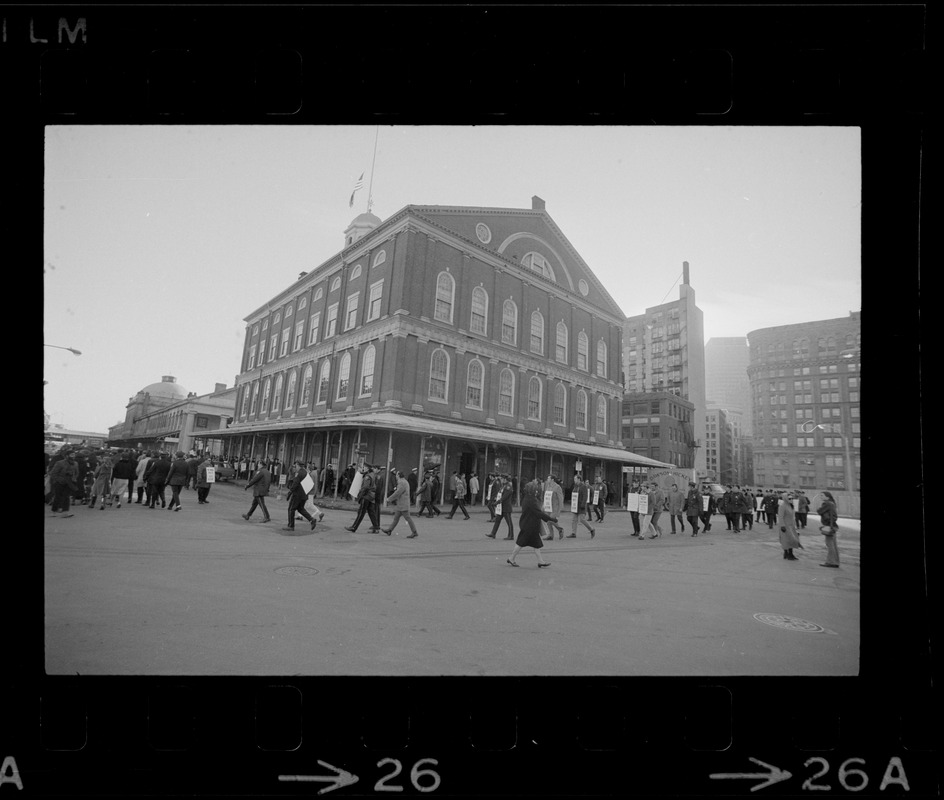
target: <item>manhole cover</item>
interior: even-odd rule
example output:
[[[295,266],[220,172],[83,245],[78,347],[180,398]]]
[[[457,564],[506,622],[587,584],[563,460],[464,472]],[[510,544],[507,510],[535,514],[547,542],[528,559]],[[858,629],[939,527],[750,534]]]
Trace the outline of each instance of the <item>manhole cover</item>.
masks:
[[[298,575],[309,576],[318,574],[318,570],[313,568],[301,566],[286,566],[275,569],[275,572],[279,574],[288,575]]]
[[[764,623],[775,627],[793,631],[815,633],[826,632],[826,629],[810,621],[778,614],[771,614],[759,613],[753,615],[755,619]]]

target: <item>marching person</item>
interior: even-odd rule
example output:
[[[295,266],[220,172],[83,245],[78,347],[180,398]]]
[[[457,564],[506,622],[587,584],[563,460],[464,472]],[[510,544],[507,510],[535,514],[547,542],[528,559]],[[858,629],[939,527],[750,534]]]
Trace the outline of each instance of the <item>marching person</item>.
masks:
[[[658,483],[651,483],[648,496],[650,516],[648,530],[652,531],[647,538],[655,538],[662,535],[663,531],[658,523],[665,506],[665,495]]]
[[[638,510],[638,504],[637,509],[630,512],[633,529],[631,536],[638,537],[640,534],[640,516]],[[633,485],[628,493],[639,495],[638,494],[642,491],[638,485]]]
[[[494,523],[495,519],[495,508],[501,492],[502,482],[500,474],[489,475],[489,481],[486,498],[486,505],[490,513],[489,523]]]
[[[411,507],[415,503],[418,487],[418,468],[412,468],[407,480],[410,492],[410,503]]]
[[[418,516],[422,517],[425,509],[428,511],[428,517],[433,518],[434,514],[431,502],[432,492],[432,488],[431,473],[428,471],[424,473],[422,481],[417,488],[416,497],[419,502]]]
[[[607,497],[608,491],[605,483],[602,479],[598,477],[592,489],[591,504],[591,509],[595,514],[597,523],[603,524],[605,513],[605,502]],[[596,498],[596,503],[594,504],[592,499],[594,495]]]
[[[369,517],[371,524],[370,533],[380,533],[380,528],[378,514],[376,508],[376,491],[377,481],[374,472],[380,468],[365,465],[362,474],[362,482],[357,498],[359,508],[355,520],[351,526],[345,529],[355,533],[365,515]]]
[[[837,544],[838,522],[838,515],[837,506],[832,494],[827,491],[823,491],[824,499],[822,504],[817,510],[821,523],[820,532],[824,534],[827,551],[826,562],[819,566],[838,568],[840,564],[839,554]]]
[[[52,514],[59,514],[63,517],[71,517],[75,515],[70,512],[70,501],[76,489],[78,477],[78,469],[74,453],[71,449],[63,453],[62,458],[53,464],[49,473],[53,497],[51,508]]]
[[[282,530],[295,531],[294,523],[296,512],[309,521],[311,530],[315,529],[317,521],[304,507],[307,499],[307,494],[302,483],[308,475],[303,462],[301,459],[295,461],[288,478],[286,485],[288,496],[288,524]]]
[[[698,535],[698,521],[702,511],[702,497],[698,490],[695,482],[689,482],[689,488],[684,500],[684,510],[689,520],[689,524],[692,530],[691,536],[694,537]]]
[[[797,505],[796,512],[797,524],[801,529],[805,529],[807,526],[807,520],[810,507],[810,503],[809,499],[802,490],[798,490],[797,495]]]
[[[171,487],[172,493],[172,497],[167,507],[168,510],[179,511],[181,506],[180,501],[180,491],[185,486],[189,480],[189,466],[184,453],[178,450],[175,461],[171,465],[167,477],[167,484]]]
[[[396,488],[387,498],[387,502],[393,504],[395,508],[393,520],[389,528],[381,528],[386,535],[390,536],[402,517],[406,520],[411,532],[406,538],[415,538],[419,535],[411,516],[410,505],[410,487],[402,472],[396,472],[397,482]]]
[[[120,508],[122,499],[127,490],[129,504],[133,499],[133,480],[136,466],[128,451],[123,451],[113,469],[111,487],[109,491],[109,497],[117,499],[116,507]]]
[[[563,503],[563,492],[562,488],[553,475],[549,475],[546,482],[542,485],[542,501],[547,492],[551,492],[551,506],[550,515],[555,518],[559,519]],[[558,522],[550,521],[544,521],[544,526],[547,532],[546,540],[554,540],[553,529],[557,529],[559,541],[564,537],[563,528]]]
[[[736,505],[740,518],[740,526],[742,530],[752,530],[753,526],[753,497],[749,491],[742,492],[740,486],[736,486]]]
[[[686,508],[686,496],[682,494],[677,485],[673,483],[671,488],[668,493],[666,501],[671,524],[671,534],[676,534],[676,518],[680,526],[680,533],[685,531],[683,516],[683,512]]]
[[[184,485],[186,489],[196,488],[197,476],[197,471],[201,461],[194,451],[190,451],[189,456],[187,459],[187,480]]]
[[[777,519],[779,501],[777,496],[772,490],[768,490],[766,497],[765,496],[763,506],[769,529],[772,529],[774,524]]]
[[[470,516],[467,511],[465,505],[465,499],[467,490],[464,473],[453,473],[453,505],[451,511],[446,515],[446,519],[452,519],[457,509],[461,510],[464,515],[464,520],[469,520]]]
[[[504,475],[500,477],[501,483],[495,507],[495,516],[492,530],[490,534],[485,535],[490,538],[495,538],[501,523],[503,519],[507,523],[508,534],[504,540],[514,540],[514,529],[511,515],[513,491],[512,484],[508,476]]]
[[[521,513],[519,520],[519,532],[510,558],[506,560],[508,564],[518,568],[516,558],[522,547],[532,547],[537,555],[539,568],[551,566],[545,559],[542,553],[543,543],[541,533],[542,521],[557,524],[557,518],[544,512],[541,506],[541,500],[542,484],[535,479],[526,485],[522,496]]]
[[[760,522],[764,519],[764,510],[763,506],[764,500],[764,494],[760,488],[758,488],[752,500],[755,510],[755,521]]]
[[[702,490],[702,497],[708,497],[707,506],[703,498],[702,500],[700,517],[704,533],[711,530],[711,520],[712,516],[717,510],[717,503],[708,486],[704,486]]]
[[[148,507],[152,510],[155,508],[157,500],[160,499],[162,509],[166,506],[165,491],[166,481],[171,465],[167,452],[161,452],[158,458],[152,460],[149,464],[145,473],[145,479],[149,487],[150,503]]]
[[[589,505],[592,498],[590,484],[584,483],[581,473],[575,474],[572,492],[572,504],[574,492],[578,498],[575,512],[572,505],[572,532],[565,537],[568,538],[576,538],[578,522],[590,531],[591,540],[595,535],[595,530],[589,523]],[[583,513],[586,509],[588,519],[584,520]]]
[[[97,496],[101,495],[101,501],[100,510],[104,510],[106,501],[110,495],[110,486],[112,478],[113,466],[111,456],[105,455],[94,471],[94,481],[91,490],[91,496],[89,504],[89,509],[94,508]]]
[[[198,496],[198,504],[209,504],[207,499],[211,486],[207,479],[207,469],[213,466],[212,457],[208,454],[197,467],[196,485]]]
[[[153,458],[153,454],[147,450],[137,461],[135,487],[137,494],[136,504],[142,504],[142,500],[146,497],[146,504],[150,504],[150,491],[149,486],[144,479],[145,472]]]
[[[792,503],[792,495],[784,495],[779,505],[777,519],[779,530],[781,547],[784,551],[784,560],[798,560],[793,553],[794,548],[802,547],[796,532],[795,512]]]
[[[265,498],[267,497],[272,478],[271,473],[263,463],[255,473],[245,486],[244,491],[248,490],[251,486],[253,490],[253,500],[250,508],[248,512],[241,516],[248,521],[257,507],[261,507],[264,516],[261,522],[266,523],[271,519],[265,503]]]

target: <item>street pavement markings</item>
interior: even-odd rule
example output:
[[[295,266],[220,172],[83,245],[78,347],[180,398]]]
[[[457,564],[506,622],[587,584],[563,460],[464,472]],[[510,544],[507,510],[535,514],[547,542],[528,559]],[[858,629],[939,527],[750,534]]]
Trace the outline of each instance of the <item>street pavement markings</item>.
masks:
[[[756,620],[781,629],[799,632],[812,633],[824,633],[837,635],[835,631],[829,630],[813,622],[801,619],[783,615],[766,613],[758,613],[753,615]]]

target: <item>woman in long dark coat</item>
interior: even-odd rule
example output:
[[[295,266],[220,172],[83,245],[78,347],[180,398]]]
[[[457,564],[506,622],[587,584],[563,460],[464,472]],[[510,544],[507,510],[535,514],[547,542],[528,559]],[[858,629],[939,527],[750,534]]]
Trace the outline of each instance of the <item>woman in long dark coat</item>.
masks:
[[[511,557],[506,562],[515,567],[519,566],[515,560],[522,547],[534,547],[538,560],[538,567],[547,567],[551,564],[544,560],[542,552],[543,544],[541,533],[543,521],[556,523],[558,519],[544,512],[540,500],[541,484],[534,480],[524,487],[521,504],[521,514],[519,520],[519,531]]]

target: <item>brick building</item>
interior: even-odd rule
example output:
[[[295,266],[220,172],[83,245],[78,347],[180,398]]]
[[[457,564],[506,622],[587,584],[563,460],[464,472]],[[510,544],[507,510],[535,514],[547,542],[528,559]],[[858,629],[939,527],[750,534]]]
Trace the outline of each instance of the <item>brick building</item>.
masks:
[[[535,197],[531,209],[407,206],[384,221],[369,213],[359,215],[344,232],[343,249],[248,314],[233,426],[217,433],[228,453],[288,461],[298,458],[337,470],[358,462],[385,464],[406,471],[438,466],[443,474],[499,471],[519,476],[519,483],[554,472],[567,487],[576,469],[620,484],[621,466],[662,464],[626,451],[620,440],[622,389],[620,381],[621,335],[625,316]]]
[[[858,516],[861,435],[860,420],[860,391],[861,325],[860,312],[853,312],[847,317],[757,330],[748,334],[751,358],[748,370],[753,397],[754,423],[753,452],[755,480],[758,486],[800,488],[809,494],[811,490],[830,490],[836,497],[841,513]]]

